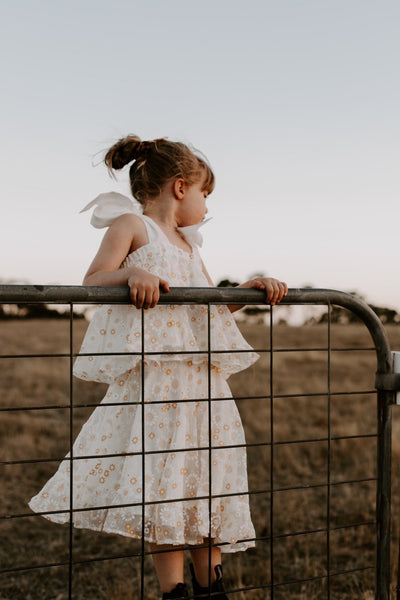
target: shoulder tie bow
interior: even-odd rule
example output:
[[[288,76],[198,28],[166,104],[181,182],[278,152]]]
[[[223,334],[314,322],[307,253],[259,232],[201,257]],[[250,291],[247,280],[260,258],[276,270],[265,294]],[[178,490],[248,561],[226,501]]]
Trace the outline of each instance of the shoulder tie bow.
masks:
[[[142,214],[138,204],[135,205],[131,199],[117,192],[108,192],[99,195],[82,209],[80,213],[84,212],[95,206],[90,222],[94,228],[102,228],[110,226],[119,216],[129,213],[138,215]]]
[[[202,247],[203,243],[203,237],[199,229],[205,224],[211,220],[211,217],[201,222],[193,225],[182,227],[178,227],[177,230],[182,234],[185,239],[191,246],[195,246]]]

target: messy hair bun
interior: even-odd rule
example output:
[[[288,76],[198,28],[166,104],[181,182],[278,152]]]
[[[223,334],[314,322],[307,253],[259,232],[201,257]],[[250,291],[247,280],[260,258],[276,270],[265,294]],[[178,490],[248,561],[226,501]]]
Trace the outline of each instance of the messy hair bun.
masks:
[[[180,142],[172,142],[165,138],[161,138],[150,141],[142,141],[137,135],[130,135],[116,142],[106,153],[104,161],[110,171],[121,169],[132,162],[129,173],[132,194],[143,206],[148,199],[154,198],[160,194],[165,184],[171,179],[182,178],[189,186],[204,179],[204,191],[211,193],[214,187],[215,181],[214,175],[206,160],[195,150]]]
[[[121,169],[133,161],[144,155],[145,151],[149,149],[149,145],[153,142],[142,142],[138,136],[130,135],[117,141],[108,151],[105,156],[104,161],[109,169],[117,170]]]

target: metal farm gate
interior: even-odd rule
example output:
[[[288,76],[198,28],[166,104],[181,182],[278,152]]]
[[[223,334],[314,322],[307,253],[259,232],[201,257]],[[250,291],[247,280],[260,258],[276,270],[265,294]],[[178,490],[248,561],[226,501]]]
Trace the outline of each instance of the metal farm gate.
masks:
[[[253,402],[251,413],[260,412],[259,426],[263,433],[247,442],[249,474],[257,463],[265,462],[265,480],[249,486],[250,499],[262,516],[256,524],[256,548],[236,560],[250,562],[258,576],[252,578],[241,572],[242,563],[236,562],[234,577],[225,577],[228,597],[233,599],[328,598],[342,598],[340,590],[347,577],[362,578],[367,573],[375,590],[375,599],[390,600],[391,406],[400,387],[400,376],[393,373],[393,361],[384,328],[375,314],[364,302],[346,293],[331,290],[291,289],[281,305],[320,305],[325,311],[323,339],[319,342],[285,347],[280,342],[276,316],[281,307],[271,307],[264,316],[267,325],[259,326],[265,342],[254,350],[261,355],[267,377],[246,375],[235,397],[238,404]],[[56,363],[54,376],[66,369],[68,373],[64,401],[26,404],[17,397],[9,384],[1,392],[0,412],[2,421],[12,416],[1,444],[0,544],[3,548],[0,570],[0,600],[38,599],[103,598],[96,586],[104,586],[101,570],[94,572],[92,592],[80,592],[80,572],[94,564],[104,569],[105,579],[110,578],[119,561],[128,560],[134,585],[133,598],[159,598],[158,589],[149,589],[149,551],[143,540],[130,547],[123,541],[118,554],[101,555],[95,534],[76,530],[70,525],[62,527],[51,524],[29,510],[27,500],[55,470],[63,455],[26,455],[18,441],[19,421],[27,414],[27,426],[40,417],[62,412],[68,432],[65,451],[72,449],[75,417],[93,409],[98,403],[78,398],[72,374],[72,365],[79,349],[75,341],[75,305],[126,304],[130,302],[126,288],[104,288],[69,286],[0,286],[0,303],[5,305],[48,304],[68,305],[69,322],[54,320],[54,336],[65,323],[69,347],[60,352],[52,350],[52,335],[35,344],[36,352],[26,351],[27,340],[20,348],[18,340],[5,344],[0,324],[0,378],[10,366],[11,381],[23,381],[27,362],[60,359],[64,363]],[[162,295],[160,302],[168,305],[185,304],[217,305],[222,304],[263,305],[263,292],[249,289],[215,288],[172,288],[170,293]],[[377,355],[375,386],[352,390],[332,389],[332,368],[336,356],[352,352]],[[289,390],[281,388],[279,368],[284,358],[295,358],[300,366],[316,356],[323,359],[322,380],[325,389]],[[342,307],[358,317],[369,331],[374,346],[338,347],[332,339],[332,307]],[[350,406],[355,397],[359,403],[371,399],[373,431],[353,429],[340,434],[333,429],[333,402],[343,401],[343,406]],[[338,446],[348,444],[349,453],[355,440],[362,445],[353,447],[373,451],[376,461],[371,473],[339,478],[333,466]],[[320,434],[299,437],[277,433],[277,407],[282,408],[285,422],[305,416],[315,400],[320,405]],[[373,548],[369,554],[340,563],[336,555],[350,530],[355,540],[366,537]],[[292,458],[304,450],[315,472],[307,482],[300,477],[290,484]],[[363,516],[348,514],[348,521],[336,511],[335,502],[346,497],[354,489],[357,504],[363,507]],[[34,468],[38,469],[38,488],[26,490],[24,474]],[[279,518],[286,518],[297,521],[293,529],[288,530],[277,525]],[[308,544],[318,546],[318,558],[310,552],[307,559],[300,559]],[[19,553],[17,540],[22,536],[29,553]],[[15,473],[19,485],[9,490],[6,485]],[[208,315],[208,360],[211,355],[210,319]],[[108,598],[128,597],[127,593],[117,596],[114,588],[109,588]],[[87,556],[83,550],[93,543],[93,555]],[[42,546],[37,545],[38,536],[49,536]],[[57,585],[51,583],[53,572],[60,574]],[[43,523],[43,532],[39,534],[33,523]],[[52,535],[59,536],[57,544],[49,544]],[[71,452],[69,460],[72,472],[75,458]],[[34,448],[42,446],[38,433]],[[74,511],[70,489],[70,517]],[[313,496],[319,506],[308,504]],[[43,420],[43,436],[49,436]],[[145,447],[141,454],[144,469]],[[142,350],[141,359],[144,363],[146,352]],[[255,387],[246,386],[253,378]],[[291,494],[293,504],[285,503]],[[43,589],[39,580],[48,582]],[[211,440],[207,450],[211,458]],[[209,391],[208,406],[213,401]]]

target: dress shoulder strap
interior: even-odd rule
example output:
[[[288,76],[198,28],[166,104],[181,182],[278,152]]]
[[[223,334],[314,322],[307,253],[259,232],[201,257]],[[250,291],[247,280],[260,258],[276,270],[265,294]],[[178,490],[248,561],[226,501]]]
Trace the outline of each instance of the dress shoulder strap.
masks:
[[[164,235],[161,230],[151,218],[145,215],[141,214],[142,215],[138,215],[144,223],[146,227],[149,242],[153,242],[161,238],[159,237]]]

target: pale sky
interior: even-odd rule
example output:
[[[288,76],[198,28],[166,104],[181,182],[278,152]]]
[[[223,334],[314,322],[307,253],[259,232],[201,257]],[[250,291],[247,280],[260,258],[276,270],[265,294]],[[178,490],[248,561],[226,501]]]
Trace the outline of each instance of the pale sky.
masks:
[[[240,281],[258,271],[285,280],[290,287],[312,286],[360,292],[371,302],[400,309],[400,204],[399,200],[400,128],[399,34],[400,8],[399,0],[251,0],[245,2],[234,0],[112,0],[2,0],[0,7],[1,81],[1,173],[0,280],[46,284],[79,284],[104,234],[90,226],[88,213],[79,216],[79,210],[99,193],[112,190],[129,193],[126,171],[114,183],[101,163],[103,152],[118,138],[133,132],[145,140],[163,136],[191,143],[206,154],[216,174],[217,185],[207,204],[212,221],[204,227],[205,244],[201,254],[215,281],[227,277]]]

